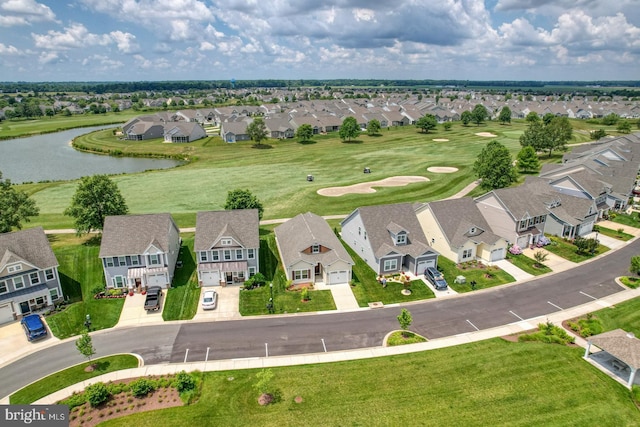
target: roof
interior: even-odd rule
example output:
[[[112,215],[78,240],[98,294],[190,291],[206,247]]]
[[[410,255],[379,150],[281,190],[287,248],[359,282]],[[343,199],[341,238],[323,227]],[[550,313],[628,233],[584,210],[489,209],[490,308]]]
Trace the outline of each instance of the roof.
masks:
[[[179,231],[170,213],[155,214],[125,215],[111,216],[105,217],[99,256],[100,258],[116,256],[143,254],[151,244],[164,252],[169,252],[171,229]]]
[[[379,259],[392,252],[410,255],[414,258],[430,251],[436,253],[429,245],[415,213],[413,204],[409,203],[394,204],[358,207],[343,223],[355,214],[359,214],[361,218],[374,254]],[[396,246],[392,232],[401,229],[408,233],[408,244]]]
[[[5,265],[16,262],[23,261],[33,265],[40,269],[45,269],[55,267],[59,265],[42,227],[36,227],[30,229],[0,234],[0,271],[4,270]]]
[[[630,366],[633,370],[640,367],[640,341],[632,334],[620,329],[614,330],[590,337],[588,341]]]
[[[314,265],[318,262],[325,266],[330,265],[339,260],[354,265],[353,261],[344,247],[326,221],[321,217],[310,212],[300,214],[275,228],[275,233],[284,266],[289,266],[301,260]],[[329,251],[313,254],[302,252],[315,244],[330,249]]]
[[[236,210],[212,211],[202,211],[197,213],[196,220],[196,231],[194,245],[194,251],[203,251],[210,250],[221,237],[231,237],[245,248],[259,248],[260,244],[259,235],[259,214],[257,209],[240,209]]]

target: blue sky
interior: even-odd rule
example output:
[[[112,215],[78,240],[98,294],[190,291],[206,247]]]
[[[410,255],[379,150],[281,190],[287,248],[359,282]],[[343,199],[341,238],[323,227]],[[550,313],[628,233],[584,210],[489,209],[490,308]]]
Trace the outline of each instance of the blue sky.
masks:
[[[640,0],[223,0],[0,0],[0,81],[93,81],[271,79],[330,79],[334,78],[520,80],[640,80]]]

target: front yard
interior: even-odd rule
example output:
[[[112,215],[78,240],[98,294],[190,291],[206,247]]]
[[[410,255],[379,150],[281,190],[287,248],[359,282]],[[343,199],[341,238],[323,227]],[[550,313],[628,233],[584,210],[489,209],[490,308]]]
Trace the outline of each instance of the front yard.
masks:
[[[593,253],[579,252],[577,246],[570,241],[556,236],[546,235],[552,242],[548,245],[544,246],[545,250],[572,262],[579,263],[589,259],[591,259],[610,250],[610,248],[600,244],[598,246]]]
[[[457,264],[441,255],[438,259],[438,268],[443,274],[449,286],[458,293],[463,293],[472,291],[471,282],[475,282],[475,289],[483,289],[501,285],[516,281],[511,275],[497,267],[487,266],[478,262],[469,262]],[[462,284],[455,283],[456,276],[464,276],[467,282]]]
[[[535,260],[524,255],[525,254],[514,255],[507,251],[507,255],[506,259],[510,262],[515,266],[526,272],[535,276],[547,273],[552,271],[551,269],[543,264],[538,264]]]

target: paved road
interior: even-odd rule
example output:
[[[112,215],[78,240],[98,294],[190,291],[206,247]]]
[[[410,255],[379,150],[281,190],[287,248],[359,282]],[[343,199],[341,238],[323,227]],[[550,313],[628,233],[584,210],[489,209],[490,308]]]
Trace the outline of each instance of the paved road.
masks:
[[[99,332],[92,337],[100,355],[127,352],[139,353],[148,364],[203,361],[207,355],[209,360],[244,358],[311,353],[380,346],[386,333],[397,328],[398,307],[387,307],[382,309],[366,310],[345,313],[287,316],[206,323],[190,323],[132,327]],[[413,316],[412,330],[430,338],[439,338],[494,327],[544,315],[591,301],[623,290],[614,281],[614,277],[627,274],[630,257],[640,252],[640,239],[599,259],[570,270],[515,285],[511,285],[458,297],[426,301],[407,305]],[[0,369],[0,396],[5,396],[17,389],[52,372],[82,361],[72,341],[35,353]]]

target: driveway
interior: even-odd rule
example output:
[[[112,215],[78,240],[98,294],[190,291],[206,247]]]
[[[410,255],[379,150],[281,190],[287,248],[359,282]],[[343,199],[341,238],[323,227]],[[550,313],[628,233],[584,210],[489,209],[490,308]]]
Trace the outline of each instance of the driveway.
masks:
[[[239,302],[240,286],[216,286],[214,287],[203,287],[200,294],[197,312],[193,320],[204,320],[204,321],[237,319],[241,318],[239,311]],[[215,290],[218,294],[218,300],[217,307],[212,310],[204,310],[201,303],[202,299],[202,293],[207,290]]]
[[[163,288],[160,310],[154,311],[145,311],[144,306],[146,295],[139,294],[135,294],[132,296],[127,296],[118,322],[117,327],[138,325],[142,324],[159,323],[163,321],[162,316],[162,311],[164,308],[167,290]]]
[[[30,343],[27,339],[23,328],[19,321],[16,321],[0,326],[0,346],[3,350],[0,354],[0,366],[3,366],[28,354],[36,350],[40,350],[49,346],[60,343],[60,340],[52,335],[50,330],[47,325],[48,334],[47,337]]]

